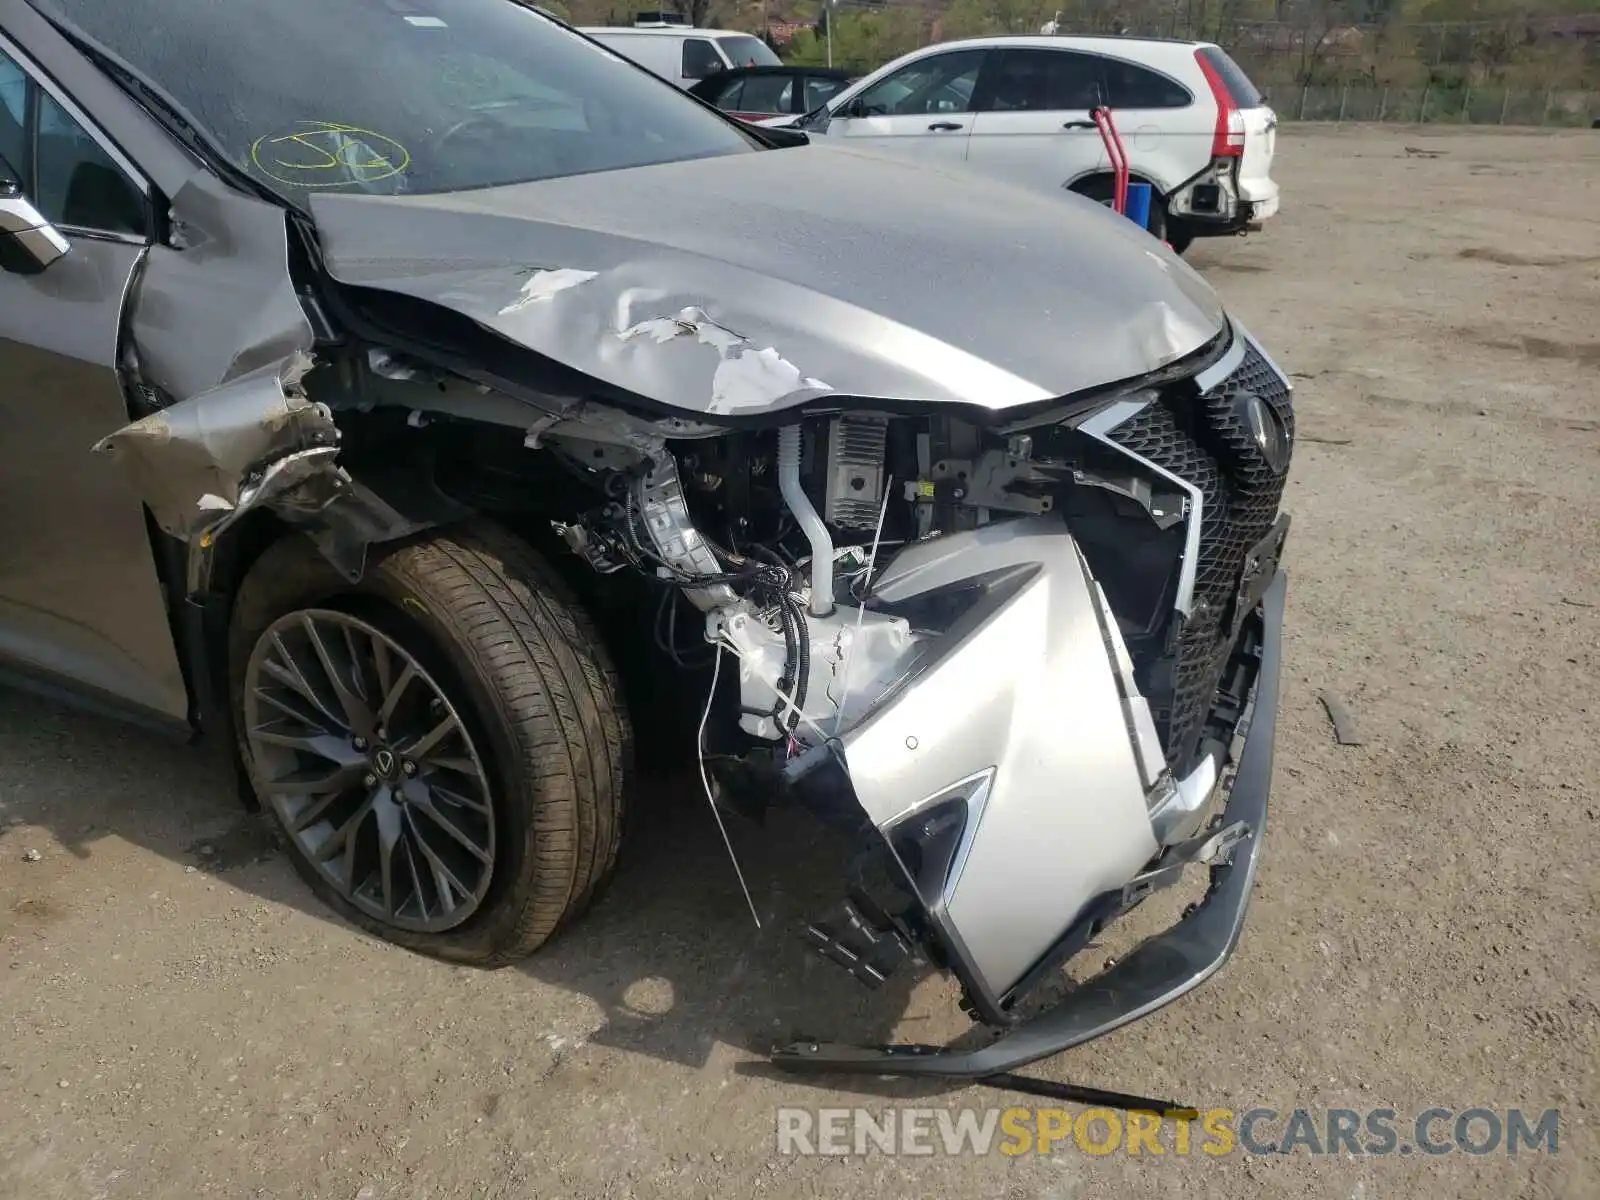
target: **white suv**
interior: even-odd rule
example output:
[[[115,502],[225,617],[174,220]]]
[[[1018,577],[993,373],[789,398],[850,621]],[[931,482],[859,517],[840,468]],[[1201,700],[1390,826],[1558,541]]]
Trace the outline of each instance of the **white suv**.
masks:
[[[1110,200],[1113,179],[1101,138],[1088,115],[1101,102],[1112,108],[1134,180],[1153,184],[1151,228],[1181,252],[1196,237],[1229,234],[1256,227],[1279,209],[1279,188],[1270,176],[1277,118],[1242,69],[1218,46],[1208,43],[1113,37],[1035,36],[982,38],[939,44],[905,55],[863,78],[797,123],[809,133],[854,139],[852,143],[932,162],[960,163],[1022,184],[1064,187],[1098,200]],[[763,124],[796,124],[784,117]]]

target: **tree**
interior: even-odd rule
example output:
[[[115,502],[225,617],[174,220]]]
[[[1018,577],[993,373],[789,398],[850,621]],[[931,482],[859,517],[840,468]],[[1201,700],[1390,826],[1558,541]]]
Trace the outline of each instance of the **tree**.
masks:
[[[672,9],[694,26],[700,28],[712,27],[715,23],[711,20],[713,0],[671,0]]]
[[[1036,34],[1060,6],[1063,12],[1063,30],[1073,28],[1066,15],[1073,5],[1062,6],[1047,0],[955,0],[944,16],[941,29],[944,37],[950,39],[999,34]]]
[[[903,8],[886,8],[876,11],[865,12],[840,8],[832,12],[834,64],[862,71],[871,70],[921,45],[920,23],[916,14]],[[816,27],[796,34],[789,44],[786,59],[801,65],[819,65],[827,62],[827,10],[823,8]]]

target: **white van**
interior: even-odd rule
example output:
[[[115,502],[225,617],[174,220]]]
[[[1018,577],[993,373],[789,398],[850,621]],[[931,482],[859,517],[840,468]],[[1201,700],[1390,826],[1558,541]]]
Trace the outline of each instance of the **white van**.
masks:
[[[621,27],[584,27],[579,31],[684,89],[715,73],[734,68],[781,65],[781,60],[764,41],[750,34],[736,31],[700,29],[677,24],[660,23]]]

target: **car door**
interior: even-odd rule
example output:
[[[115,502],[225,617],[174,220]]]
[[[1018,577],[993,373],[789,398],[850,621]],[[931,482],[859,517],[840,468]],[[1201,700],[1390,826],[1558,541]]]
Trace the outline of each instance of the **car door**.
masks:
[[[989,50],[961,49],[928,55],[913,61],[868,86],[834,111],[827,128],[827,135],[851,138],[852,143],[920,160],[947,163],[964,162],[973,118],[973,101]]]
[[[815,111],[848,86],[845,80],[831,76],[815,75],[805,75],[803,88],[797,88],[793,96],[793,113],[801,115]]]
[[[1185,84],[1151,67],[1108,56],[1102,59],[1102,72],[1106,83],[1107,103],[1114,110],[1116,126],[1127,151],[1132,172],[1153,180],[1164,189],[1171,189],[1204,169],[1210,160],[1215,128],[1215,108],[1197,103],[1197,98]]]
[[[749,74],[742,82],[742,87],[731,103],[723,106],[732,115],[751,121],[759,121],[775,116],[788,114],[793,110],[791,101],[795,88],[795,76],[783,73],[769,74]]]
[[[0,273],[0,504],[6,531],[0,542],[0,662],[128,706],[183,720],[189,709],[143,509],[122,469],[90,447],[129,420],[117,369],[124,300],[149,243],[150,207],[148,185],[66,96],[25,60],[16,46],[0,36],[0,153],[25,196],[68,242],[67,254],[37,274]]]
[[[1031,186],[1058,187],[1086,173],[1110,166],[1100,137],[1089,116],[1103,94],[1097,57],[1066,49],[1032,48],[1000,50],[979,94],[968,147],[968,165],[986,174]]]

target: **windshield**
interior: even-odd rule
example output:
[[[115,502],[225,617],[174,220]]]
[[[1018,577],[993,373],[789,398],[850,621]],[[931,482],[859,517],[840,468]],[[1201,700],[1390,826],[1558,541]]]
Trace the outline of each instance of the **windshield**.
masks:
[[[756,141],[664,82],[513,0],[33,0],[42,11],[58,15],[150,79],[180,106],[232,163],[299,208],[313,191],[326,189],[389,194],[447,192],[756,150]]]

